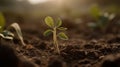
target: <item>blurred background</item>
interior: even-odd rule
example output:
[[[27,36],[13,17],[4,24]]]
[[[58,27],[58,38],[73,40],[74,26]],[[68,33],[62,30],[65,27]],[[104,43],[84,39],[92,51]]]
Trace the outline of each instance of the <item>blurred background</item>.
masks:
[[[82,23],[81,18],[86,19],[86,18],[89,19],[84,21],[86,22],[90,20],[92,20],[88,17],[95,16],[99,13],[97,12],[102,13],[106,12],[110,13],[114,13],[118,15],[120,14],[120,11],[119,6],[120,0],[0,0],[0,12],[5,16],[6,20],[6,22],[22,22],[20,23],[26,22],[39,22],[37,21],[35,20],[39,20],[40,23],[41,18],[42,19],[44,19],[44,17],[49,15],[50,16],[57,17],[61,17],[63,19],[69,19],[72,23],[72,21],[78,23]]]
[[[102,12],[103,11],[114,12],[119,13],[120,11],[119,6],[120,0],[0,0],[0,11],[4,13],[18,14],[21,15],[29,17],[37,17],[41,16],[50,15],[63,16],[63,17],[67,16],[72,17],[77,17],[84,14],[88,14],[93,6],[96,6],[96,8],[100,8]]]

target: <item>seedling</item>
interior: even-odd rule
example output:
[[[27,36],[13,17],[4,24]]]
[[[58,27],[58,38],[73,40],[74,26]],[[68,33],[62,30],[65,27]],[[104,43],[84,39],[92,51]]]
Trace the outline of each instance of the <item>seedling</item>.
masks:
[[[12,40],[14,35],[14,34],[7,30],[3,30],[5,25],[5,19],[1,11],[0,13],[0,37],[6,39]]]
[[[90,13],[93,18],[94,18],[95,22],[92,22],[88,23],[88,27],[89,27],[93,30],[94,30],[98,29],[104,33],[105,33],[106,30],[108,26],[110,21],[114,19],[115,15],[116,14],[110,14],[107,12],[102,12],[102,11],[99,6],[95,5],[93,5],[90,10]]]
[[[14,23],[12,24],[11,24],[9,28],[14,28],[21,42],[23,46],[26,46],[26,44],[24,43],[22,34],[20,26],[19,27],[18,23]]]
[[[17,33],[18,36],[22,44],[25,46],[25,42],[24,44],[22,33],[19,25],[16,23],[11,24],[6,30],[3,30],[5,25],[5,19],[2,13],[0,11],[0,37],[4,39],[13,40],[14,36],[14,34],[7,29],[14,28]]]
[[[113,19],[114,19],[115,15],[116,14],[112,14],[104,13],[105,14],[101,14],[99,17],[98,15],[98,20],[95,22],[88,23],[88,26],[94,30],[97,28],[98,28],[104,33],[106,30],[108,26],[110,21]]]
[[[14,36],[14,34],[8,30],[11,29],[9,28],[14,28],[23,46],[27,45],[24,43],[22,33],[20,27],[17,23],[14,23],[10,25],[7,29],[7,30],[5,30],[0,33],[0,37],[4,39],[13,40]]]
[[[68,40],[68,36],[63,32],[58,32],[60,33],[57,32],[58,30],[63,31],[67,30],[67,28],[61,27],[62,23],[61,19],[59,17],[55,23],[53,19],[53,18],[49,16],[48,15],[45,19],[45,21],[46,25],[50,27],[52,29],[48,29],[44,32],[44,36],[50,36],[48,35],[53,34],[53,42],[55,49],[55,53],[56,51],[59,55],[60,53],[58,41],[57,37],[58,39],[58,37],[63,40]]]

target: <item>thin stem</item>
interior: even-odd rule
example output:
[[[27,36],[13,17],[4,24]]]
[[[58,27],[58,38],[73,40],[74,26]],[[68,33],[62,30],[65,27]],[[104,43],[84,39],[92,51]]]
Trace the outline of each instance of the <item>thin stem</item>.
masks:
[[[60,53],[59,47],[58,43],[57,38],[57,33],[56,28],[57,27],[53,28],[53,43],[55,47],[55,50],[59,55]]]

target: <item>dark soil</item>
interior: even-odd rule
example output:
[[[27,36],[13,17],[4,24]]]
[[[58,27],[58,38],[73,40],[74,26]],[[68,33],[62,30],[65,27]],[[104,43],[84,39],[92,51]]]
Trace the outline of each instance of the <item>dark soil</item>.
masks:
[[[47,28],[43,27],[39,27],[42,26],[40,23],[19,23],[21,27],[23,33],[24,41],[27,45],[26,46],[22,46],[19,39],[15,37],[13,41],[9,41],[3,40],[1,41],[0,50],[0,67],[120,67],[120,54],[119,56],[120,50],[120,34],[118,33],[104,33],[104,34],[97,32],[92,32],[87,30],[81,30],[77,27],[74,27],[77,25],[73,25],[73,26],[69,23],[65,25],[68,29],[67,33],[69,37],[69,40],[67,41],[63,41],[59,40],[60,55],[54,53],[54,46],[52,43],[52,38],[50,37],[45,37],[42,35],[43,31]]]

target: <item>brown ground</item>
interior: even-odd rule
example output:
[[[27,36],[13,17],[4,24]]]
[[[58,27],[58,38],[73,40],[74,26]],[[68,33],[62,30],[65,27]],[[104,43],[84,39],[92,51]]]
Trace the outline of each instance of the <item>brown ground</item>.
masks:
[[[116,31],[112,31],[114,27],[109,29],[113,32],[102,33],[98,31],[96,32],[92,32],[89,28],[81,29],[80,26],[83,27],[82,25],[67,23],[68,21],[65,20],[66,24],[63,25],[67,27],[68,27],[68,31],[66,32],[68,35],[70,40],[66,41],[59,40],[59,46],[61,54],[59,55],[55,54],[54,52],[54,48],[52,42],[52,38],[50,37],[44,37],[42,34],[45,29],[44,25],[42,26],[43,23],[33,23],[35,24],[29,23],[19,23],[22,29],[24,40],[27,45],[28,46],[21,46],[20,41],[18,38],[14,38],[14,40],[12,41],[1,41],[1,45],[0,48],[4,48],[2,49],[0,49],[0,55],[4,55],[2,56],[0,56],[0,65],[3,65],[0,67],[38,67],[36,66],[41,67],[120,67],[120,54],[119,56],[120,50],[120,35],[118,30],[117,30],[117,34]],[[8,43],[6,44],[8,45],[4,45],[4,42]],[[8,65],[9,66],[4,66],[4,65]],[[14,49],[13,51],[11,50]],[[6,58],[7,57],[9,58]],[[13,66],[10,66],[11,65]]]

